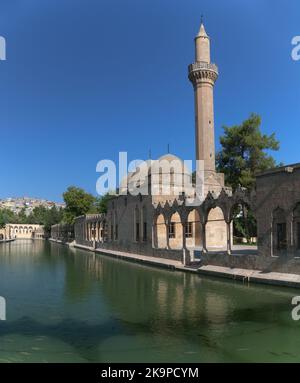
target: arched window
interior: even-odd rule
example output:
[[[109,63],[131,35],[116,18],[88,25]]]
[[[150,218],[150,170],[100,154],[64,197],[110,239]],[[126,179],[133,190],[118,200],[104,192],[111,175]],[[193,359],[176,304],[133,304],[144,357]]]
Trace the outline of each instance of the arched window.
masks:
[[[181,220],[180,216],[178,212],[176,212],[171,216],[170,221],[168,227],[168,235],[170,248],[177,249],[181,249],[183,246],[183,242],[181,226]]]
[[[294,244],[294,248],[296,251],[300,251],[300,201],[296,206],[293,211],[293,232]]]
[[[136,242],[139,242],[140,238],[140,215],[139,208],[136,206],[134,213],[134,237]]]
[[[147,240],[147,210],[145,206],[144,205],[142,210],[143,222],[143,242],[146,242]]]
[[[118,240],[118,220],[117,213],[115,210],[114,215],[114,239],[117,240]]]
[[[281,208],[277,207],[273,212],[273,249],[274,253],[286,250],[287,248],[287,233],[286,218],[285,211]]]

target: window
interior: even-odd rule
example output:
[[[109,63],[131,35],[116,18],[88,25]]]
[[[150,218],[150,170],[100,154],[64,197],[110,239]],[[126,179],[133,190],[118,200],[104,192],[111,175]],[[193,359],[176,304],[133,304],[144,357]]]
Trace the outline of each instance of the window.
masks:
[[[277,248],[278,250],[282,250],[286,249],[287,245],[286,236],[286,223],[277,223]]]
[[[143,241],[146,242],[147,240],[147,222],[144,222],[143,227]]]
[[[113,240],[113,233],[114,235],[113,230],[113,225],[111,225],[111,240]]]
[[[138,221],[136,224],[136,239],[135,237],[136,242],[139,242],[139,231],[140,229]]]
[[[170,171],[170,185],[171,187],[174,186],[174,182],[175,184],[174,179],[174,169],[173,167]]]
[[[192,236],[192,222],[187,222],[185,226],[185,237],[187,238],[191,238]]]
[[[297,225],[297,250],[300,250],[300,222],[298,222]]]
[[[118,240],[118,224],[116,224],[115,227],[115,240]]]
[[[168,237],[171,238],[175,238],[175,222],[171,222],[169,225],[168,230]]]

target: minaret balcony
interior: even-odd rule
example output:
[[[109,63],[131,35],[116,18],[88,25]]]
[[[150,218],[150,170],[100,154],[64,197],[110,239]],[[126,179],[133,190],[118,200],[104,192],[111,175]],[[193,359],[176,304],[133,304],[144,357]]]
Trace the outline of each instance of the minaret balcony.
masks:
[[[211,70],[217,73],[218,75],[218,68],[216,64],[203,62],[194,62],[188,66],[188,69],[189,73],[193,71],[204,70]]]
[[[202,62],[196,62],[191,64],[188,67],[188,76],[191,82],[195,85],[196,85],[196,83],[204,82],[208,81],[213,84],[216,80],[218,76],[218,66],[212,63]]]

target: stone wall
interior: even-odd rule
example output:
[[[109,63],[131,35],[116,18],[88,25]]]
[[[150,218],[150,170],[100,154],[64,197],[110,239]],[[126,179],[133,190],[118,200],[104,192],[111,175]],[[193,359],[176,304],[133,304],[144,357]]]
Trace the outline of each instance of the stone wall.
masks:
[[[295,274],[300,274],[300,258],[288,257],[289,256],[281,257],[275,257],[255,255],[230,255],[217,253],[213,254],[204,254],[201,256],[202,264],[207,265],[212,265],[235,268],[258,270],[261,270],[263,274],[263,272],[277,272]]]
[[[51,228],[51,238],[55,240],[61,241],[66,243],[71,242],[74,240],[74,227],[73,225],[61,224],[56,224],[58,225],[53,225]]]
[[[258,176],[256,180],[256,215],[258,227],[258,254],[261,256],[279,256],[288,257],[299,256],[299,249],[297,249],[297,236],[295,231],[297,222],[295,214],[295,209],[300,201],[300,164],[278,168]],[[281,250],[277,248],[277,238],[276,225],[281,222],[286,224],[286,248]]]

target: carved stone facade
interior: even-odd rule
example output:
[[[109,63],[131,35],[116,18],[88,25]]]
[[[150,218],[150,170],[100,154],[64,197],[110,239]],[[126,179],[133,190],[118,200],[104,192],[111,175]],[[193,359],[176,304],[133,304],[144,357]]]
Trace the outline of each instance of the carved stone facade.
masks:
[[[149,159],[146,180],[141,184],[137,184],[136,178],[138,171],[132,172],[121,184],[119,196],[110,201],[106,215],[78,217],[75,224],[75,234],[76,242],[88,246],[99,247],[168,258],[177,259],[187,263],[194,258],[194,252],[200,250],[206,252],[208,248],[223,249],[230,255],[232,242],[231,205],[239,195],[231,196],[231,190],[224,187],[224,175],[216,173],[215,164],[214,118],[214,99],[213,95],[214,85],[218,75],[218,67],[210,61],[210,41],[202,23],[200,29],[195,39],[195,62],[188,67],[188,76],[193,85],[195,105],[195,130],[196,166],[196,177],[201,178],[203,187],[200,198],[196,186],[185,182],[192,178],[192,174],[185,166],[183,161],[175,156],[168,154],[160,158],[159,162],[171,163],[170,172],[165,172],[155,168]],[[191,197],[204,201],[189,207]],[[165,192],[164,185],[170,186],[169,191]],[[150,193],[138,193],[146,188]],[[132,194],[127,194],[128,189]]]
[[[252,207],[252,200],[246,191],[238,190],[233,195],[229,194],[223,189],[217,197],[209,192],[204,202],[197,206],[188,206],[185,199],[176,199],[172,202],[166,201],[162,203],[153,203],[151,196],[134,196],[128,195],[115,198],[109,202],[107,214],[81,216],[76,219],[75,226],[75,235],[76,243],[90,247],[108,249],[179,260],[187,264],[194,259],[194,252],[197,248],[205,253],[209,250],[214,250],[218,244],[217,248],[222,248],[227,254],[231,254],[232,240],[232,228],[233,210],[236,205],[246,204]],[[214,211],[223,216],[220,222],[215,222]],[[225,226],[225,237],[223,228],[220,224]]]
[[[40,239],[44,238],[44,231],[43,226],[35,224],[7,224],[4,229],[0,230],[0,239]]]
[[[137,171],[130,173],[120,186],[120,195],[109,201],[107,214],[80,216],[75,221],[75,243],[91,248],[105,249],[179,260],[184,264],[190,264],[200,252],[202,264],[209,264],[267,271],[273,270],[290,273],[300,273],[300,164],[271,170],[257,177],[256,190],[251,193],[243,189],[239,189],[232,193],[231,189],[224,186],[224,175],[216,173],[215,166],[213,92],[215,82],[218,76],[218,69],[210,60],[210,41],[202,24],[195,40],[195,62],[189,66],[189,78],[193,85],[195,97],[195,125],[196,159],[203,164],[203,199],[198,199],[198,203],[191,204],[191,197],[199,198],[194,185],[182,188],[183,180],[188,181],[192,176],[179,158],[168,154],[159,159],[169,162],[178,161],[179,165],[169,175],[153,169],[149,159],[147,175],[143,183],[137,183]],[[257,220],[258,232],[258,253],[253,252],[233,254],[232,250],[233,236],[232,227],[233,215],[244,207],[250,208]],[[171,188],[169,192],[156,193],[163,190],[164,183],[170,183]],[[148,195],[142,195],[141,189],[152,190]],[[127,189],[134,192],[135,196],[127,193]],[[197,165],[196,178],[200,173]]]

